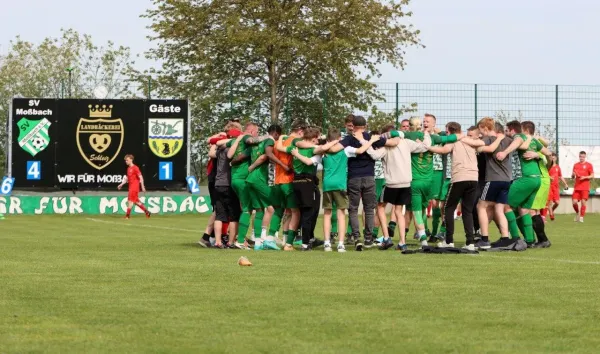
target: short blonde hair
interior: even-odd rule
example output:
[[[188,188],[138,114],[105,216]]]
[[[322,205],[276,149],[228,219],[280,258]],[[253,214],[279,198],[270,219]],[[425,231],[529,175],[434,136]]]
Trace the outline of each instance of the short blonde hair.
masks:
[[[422,123],[420,118],[418,117],[411,117],[409,121],[411,131],[420,131],[422,127]]]

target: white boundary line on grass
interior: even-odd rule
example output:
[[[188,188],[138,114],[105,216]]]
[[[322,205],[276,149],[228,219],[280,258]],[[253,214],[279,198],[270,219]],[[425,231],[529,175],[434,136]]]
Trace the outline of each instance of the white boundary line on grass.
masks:
[[[600,262],[596,261],[581,261],[562,259],[543,258],[529,257],[523,257],[505,256],[487,255],[483,257],[489,258],[518,260],[537,261],[544,261],[564,263],[577,264],[600,265]]]
[[[176,228],[157,226],[152,225],[134,224],[118,222],[108,221],[92,218],[85,218],[88,220],[93,222],[109,224],[117,225],[122,226],[126,226],[141,227],[157,229],[176,231],[180,231],[197,233],[201,231],[199,230],[185,229],[180,228]]]

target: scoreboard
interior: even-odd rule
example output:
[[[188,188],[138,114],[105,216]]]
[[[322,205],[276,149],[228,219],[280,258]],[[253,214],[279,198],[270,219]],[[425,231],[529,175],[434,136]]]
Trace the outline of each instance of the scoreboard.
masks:
[[[66,189],[75,190],[114,189],[121,183],[126,171],[124,156],[130,154],[134,156],[134,161],[141,169],[147,190],[173,190],[186,188],[190,168],[189,159],[189,109],[187,100],[116,100],[19,98],[12,101],[9,134],[10,141],[9,162],[9,171],[15,179],[14,187],[24,189]]]

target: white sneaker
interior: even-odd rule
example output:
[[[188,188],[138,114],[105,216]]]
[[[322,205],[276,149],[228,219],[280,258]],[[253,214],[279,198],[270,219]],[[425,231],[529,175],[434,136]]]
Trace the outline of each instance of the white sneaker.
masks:
[[[463,249],[471,251],[475,251],[476,249],[475,250],[475,245],[473,244],[469,244],[471,245],[466,245],[462,247]]]
[[[327,252],[331,252],[332,250],[331,244],[325,244],[324,247],[324,251]]]
[[[343,245],[338,245],[337,250],[339,253],[343,253],[346,252],[345,246]]]
[[[446,243],[446,241],[441,241],[443,242],[439,242],[437,245],[438,248],[454,248],[454,243]]]
[[[420,242],[422,248],[423,247],[427,247],[428,245],[428,244],[427,240],[424,240]]]
[[[584,221],[584,217],[580,217],[579,220],[580,223],[583,223]]]

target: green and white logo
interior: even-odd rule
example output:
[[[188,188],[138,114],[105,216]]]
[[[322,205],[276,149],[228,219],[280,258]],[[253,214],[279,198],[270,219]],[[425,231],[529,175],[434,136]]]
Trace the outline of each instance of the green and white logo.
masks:
[[[22,148],[33,156],[46,149],[50,142],[49,129],[51,123],[46,117],[41,120],[30,120],[26,118],[22,118],[17,124],[19,128],[18,142],[21,147]]]

